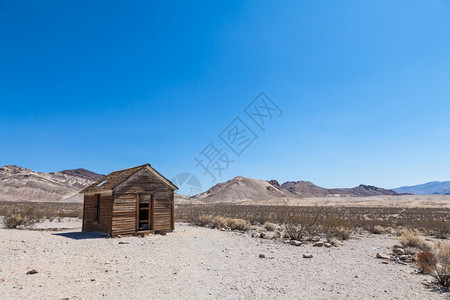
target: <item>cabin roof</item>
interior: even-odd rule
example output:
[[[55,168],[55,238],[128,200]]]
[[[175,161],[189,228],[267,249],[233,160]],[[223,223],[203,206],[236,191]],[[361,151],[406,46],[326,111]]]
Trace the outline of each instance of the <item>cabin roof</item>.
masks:
[[[112,172],[96,182],[86,188],[80,192],[82,194],[97,193],[114,190],[117,186],[129,179],[132,175],[145,168],[156,175],[159,179],[165,183],[174,190],[178,189],[173,183],[158,172],[148,164],[144,164],[144,165],[122,170]]]

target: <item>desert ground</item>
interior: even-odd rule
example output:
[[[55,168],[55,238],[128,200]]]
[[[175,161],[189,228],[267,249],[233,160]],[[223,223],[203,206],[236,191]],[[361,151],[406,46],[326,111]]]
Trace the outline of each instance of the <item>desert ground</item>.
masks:
[[[397,241],[392,235],[357,234],[336,248],[314,247],[310,244],[297,247],[277,241],[254,238],[248,233],[215,230],[177,222],[175,231],[164,235],[151,235],[144,237],[105,238],[96,234],[80,232],[81,221],[75,219],[66,219],[59,221],[37,223],[34,230],[12,230],[0,229],[0,299],[231,299],[447,299],[449,293],[443,293],[425,284],[432,281],[432,276],[417,274],[413,266],[384,261],[375,258],[377,252],[387,253]],[[305,253],[313,254],[313,258],[302,258]],[[26,275],[33,268],[39,273]],[[53,228],[67,228],[58,232]]]
[[[382,196],[358,197],[323,197],[301,198],[274,198],[259,202],[258,205],[278,205],[301,206],[330,206],[334,207],[338,206],[345,207],[390,207],[413,208],[450,208],[450,195],[402,195],[398,196],[380,195]],[[249,201],[247,203],[243,201],[243,204],[250,204],[255,202]]]

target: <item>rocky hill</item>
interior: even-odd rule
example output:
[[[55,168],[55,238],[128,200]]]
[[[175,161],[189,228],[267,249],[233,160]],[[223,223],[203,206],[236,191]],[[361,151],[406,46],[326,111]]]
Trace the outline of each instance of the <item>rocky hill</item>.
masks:
[[[271,198],[285,197],[286,195],[276,187],[266,181],[249,178],[238,176],[226,182],[217,184],[207,191],[200,194],[194,197],[194,200],[204,202],[216,202],[233,203],[249,201],[254,201],[265,200]]]
[[[217,184],[207,191],[193,198],[197,201],[212,203],[219,202],[232,203],[253,201],[256,202],[276,198],[281,198],[285,197],[292,198],[336,197],[358,197],[379,196],[384,195],[395,196],[399,194],[394,191],[367,185],[363,185],[353,188],[345,188],[327,189],[316,185],[308,181],[289,181],[281,184],[276,180],[265,181],[238,176],[224,183]]]
[[[67,170],[56,172],[45,173],[35,172],[33,170],[12,165],[0,167],[0,201],[20,201],[43,202],[54,202],[58,201],[67,202],[80,202],[82,199],[78,192],[104,176],[84,169]]]

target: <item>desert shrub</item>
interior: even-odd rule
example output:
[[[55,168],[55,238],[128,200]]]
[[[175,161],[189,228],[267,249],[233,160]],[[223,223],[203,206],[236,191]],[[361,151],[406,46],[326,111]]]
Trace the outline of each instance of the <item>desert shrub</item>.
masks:
[[[198,217],[198,221],[197,225],[202,226],[206,226],[210,224],[213,218],[211,215],[199,215]]]
[[[291,215],[287,214],[283,217],[284,223],[285,236],[290,239],[295,240],[301,241],[307,236],[315,236],[320,232],[319,218],[320,214],[312,211],[312,213],[310,214],[304,212],[297,214]]]
[[[17,208],[9,208],[5,213],[3,220],[3,225],[8,229],[12,229],[17,228],[21,226],[27,226],[39,221],[39,219],[35,213],[34,209],[33,208],[29,208],[25,210],[20,210]]]
[[[340,240],[347,240],[349,239],[352,232],[352,231],[350,228],[346,227],[339,227],[335,229],[334,235],[335,237]],[[332,238],[331,238],[327,241],[331,242]]]
[[[413,230],[411,230],[404,228],[401,232],[400,238],[399,239],[401,244],[405,247],[411,247],[419,249],[424,251],[428,251],[431,250],[431,247],[420,234],[420,233],[417,229]]]
[[[450,243],[437,242],[435,246],[436,252],[437,263],[435,268],[436,272],[436,278],[438,283],[446,287],[450,287]]]
[[[420,252],[417,256],[417,266],[420,272],[422,272],[428,274],[433,274],[434,271],[436,266],[437,260],[436,256],[432,252],[428,251],[422,251],[424,252]]]
[[[326,239],[329,243],[332,238],[337,238],[341,240],[345,240],[349,238],[351,233],[350,225],[344,220],[340,218],[335,217],[328,213],[326,213],[321,223],[321,227],[322,231],[325,235]]]
[[[275,224],[272,223],[268,221],[267,220],[264,224],[265,229],[268,231],[274,231],[276,228]]]
[[[384,229],[383,227],[379,225],[375,225],[372,229],[372,232],[370,232],[376,234],[380,234],[384,233]]]
[[[290,239],[293,240],[295,240],[302,241],[305,235],[306,231],[306,229],[304,225],[303,224],[299,224],[289,223],[284,225],[285,232],[285,236]]]
[[[385,220],[383,221],[379,220],[375,220],[369,219],[371,220],[360,220],[359,224],[362,228],[370,233],[375,234],[383,234],[392,231],[392,227],[387,227],[390,229],[387,229],[381,225],[379,224],[389,224],[389,222]]]
[[[230,229],[245,231],[248,231],[250,228],[250,223],[248,220],[238,219],[230,219],[229,224]]]
[[[270,220],[269,219],[268,215],[262,212],[256,212],[251,216],[250,215],[249,220],[252,225],[262,224],[266,224],[264,223]]]
[[[225,218],[220,216],[217,216],[211,219],[210,223],[211,228],[219,228],[217,229],[224,228],[228,228],[229,226],[229,218]]]
[[[430,224],[432,228],[431,229],[431,234],[438,238],[443,239],[445,239],[449,237],[450,233],[450,221],[446,221],[438,220],[439,221],[434,221]]]

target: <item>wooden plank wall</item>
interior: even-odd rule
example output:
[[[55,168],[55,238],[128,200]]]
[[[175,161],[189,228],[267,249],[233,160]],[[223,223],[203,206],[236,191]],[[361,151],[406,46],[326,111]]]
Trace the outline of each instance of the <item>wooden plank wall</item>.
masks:
[[[113,236],[122,235],[127,235],[132,234],[136,232],[136,218],[137,214],[136,209],[136,203],[137,195],[133,193],[127,194],[119,194],[115,193],[115,198],[113,206],[113,210],[112,231]]]
[[[104,194],[100,195],[99,206],[99,217],[98,221],[94,221],[95,211],[94,211],[96,195],[94,194],[90,194],[88,195],[84,195],[84,201],[83,224],[83,231],[94,232],[100,232],[111,233],[112,215],[112,207],[113,199],[112,194]]]
[[[131,228],[136,229],[136,196],[134,196],[134,204],[122,204],[127,194],[146,193],[153,194],[154,198],[154,203],[153,212],[154,216],[153,223],[153,231],[172,231],[172,202],[173,190],[152,173],[146,169],[143,169],[135,174],[127,181],[119,186],[115,189],[116,199],[114,203],[114,209],[117,203],[121,209],[122,215],[114,214],[113,219],[113,234],[120,234],[120,229],[130,233]],[[122,227],[114,227],[115,223],[119,224],[120,223]],[[123,210],[127,210],[130,214],[124,214]],[[131,220],[131,214],[133,214],[133,220]]]

